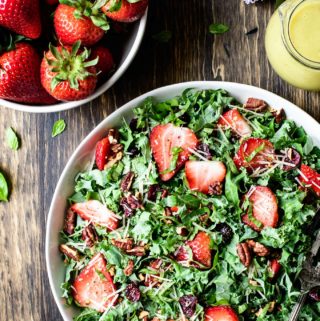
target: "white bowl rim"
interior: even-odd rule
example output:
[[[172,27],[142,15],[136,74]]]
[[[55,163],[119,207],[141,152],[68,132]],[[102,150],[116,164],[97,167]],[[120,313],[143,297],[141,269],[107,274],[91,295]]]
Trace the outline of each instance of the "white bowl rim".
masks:
[[[130,65],[138,51],[144,36],[146,27],[148,12],[148,8],[139,21],[139,25],[134,41],[130,50],[127,56],[123,62],[119,67],[112,75],[108,80],[98,87],[96,91],[85,99],[75,101],[67,102],[62,102],[50,105],[27,105],[18,103],[3,99],[0,99],[0,107],[5,107],[19,111],[31,113],[47,113],[58,112],[75,108],[88,103],[95,99],[101,95],[106,91],[112,87],[125,72]]]
[[[294,120],[296,123],[301,116],[310,124],[310,129],[309,131],[305,128],[307,132],[320,130],[320,124],[311,116],[306,112],[294,104],[284,98],[269,91],[258,87],[234,82],[212,81],[189,81],[166,86],[155,89],[135,98],[116,110],[99,123],[82,141],[73,153],[69,159],[59,179],[51,202],[46,227],[45,254],[47,271],[51,290],[59,310],[62,316],[65,321],[71,321],[67,316],[65,312],[66,307],[61,302],[60,293],[55,292],[54,282],[50,262],[49,248],[50,240],[49,229],[54,218],[53,212],[55,203],[67,173],[74,163],[81,149],[103,128],[107,128],[107,124],[120,115],[131,110],[144,100],[149,97],[162,95],[166,99],[165,93],[170,90],[182,93],[186,89],[190,88],[199,89],[223,89],[230,92],[236,86],[238,91],[245,90],[252,92],[252,97],[263,98],[268,102],[269,99],[274,99],[279,102],[279,106],[274,106],[274,108],[282,109],[281,105],[286,106],[283,110],[291,110],[298,115]],[[317,145],[320,145],[320,140]],[[60,264],[63,264],[62,259]]]

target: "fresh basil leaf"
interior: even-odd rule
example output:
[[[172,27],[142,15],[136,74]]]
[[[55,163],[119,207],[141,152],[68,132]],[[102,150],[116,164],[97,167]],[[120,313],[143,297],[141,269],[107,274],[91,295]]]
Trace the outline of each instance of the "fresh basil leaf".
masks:
[[[3,174],[0,171],[0,201],[8,201],[8,185],[6,180]]]
[[[66,124],[64,120],[62,119],[58,120],[54,123],[54,125],[52,129],[52,137],[55,137],[60,134],[65,130],[66,126]]]
[[[19,139],[17,135],[14,130],[10,127],[9,126],[6,130],[6,141],[8,146],[13,150],[18,150],[19,148]]]
[[[172,32],[168,30],[164,30],[152,36],[153,39],[157,41],[162,43],[166,43],[170,41],[172,37]]]
[[[209,26],[209,32],[212,34],[222,34],[227,32],[228,30],[229,32],[229,27],[227,25],[220,23],[214,23]]]

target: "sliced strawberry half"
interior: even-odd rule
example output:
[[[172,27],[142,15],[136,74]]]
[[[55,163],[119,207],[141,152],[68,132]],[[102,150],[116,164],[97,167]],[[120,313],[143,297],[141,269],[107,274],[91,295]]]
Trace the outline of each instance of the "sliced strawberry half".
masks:
[[[320,174],[308,166],[303,164],[302,164],[300,169],[301,171],[299,178],[299,181],[303,183],[306,187],[310,187],[320,198]]]
[[[238,151],[234,157],[233,160],[239,170],[242,166],[251,170],[258,168],[258,167],[263,168],[271,165],[273,160],[275,159],[275,152],[274,147],[271,142],[265,139],[257,138],[249,138],[241,144]]]
[[[118,219],[115,214],[111,211],[104,205],[100,202],[96,200],[90,200],[86,202],[73,204],[71,207],[71,210],[78,214],[83,220],[86,220],[98,225],[105,227],[110,231],[115,230],[118,226]]]
[[[222,306],[218,306],[210,307],[205,309],[205,315],[204,320],[207,321],[239,321],[239,319],[237,315],[233,309],[229,306],[225,305],[220,305]]]
[[[248,212],[242,216],[242,221],[253,229],[257,231],[261,231],[265,227],[276,227],[278,223],[279,218],[278,211],[277,199],[275,195],[270,188],[263,186],[256,186],[251,189],[245,196],[244,198],[249,200],[252,205],[252,219]]]
[[[188,159],[190,155],[190,149],[195,149],[198,143],[198,139],[191,129],[187,128],[174,126],[174,125],[169,123],[164,125],[158,125],[152,129],[150,136],[150,142],[153,156],[157,164],[160,175],[160,177],[163,181],[167,181],[171,179],[184,164]],[[179,151],[179,147],[181,149],[177,159],[175,168],[171,170],[171,166],[175,155],[173,155]]]
[[[237,109],[232,109],[222,114],[218,122],[218,125],[229,128],[230,127],[235,134],[241,137],[250,136],[252,132],[252,130],[250,126],[243,116],[240,113]]]
[[[211,241],[210,236],[206,233],[200,230],[194,239],[190,241],[186,241],[184,246],[181,246],[178,250],[175,256],[177,261],[181,264],[187,266],[192,265],[198,268],[202,268],[204,265],[204,268],[210,268],[212,263],[212,256],[210,246]],[[192,254],[192,261],[198,262],[203,266],[200,266],[194,262],[190,262],[190,259],[188,254],[187,247],[191,248]]]
[[[282,267],[282,266],[277,259],[273,259],[269,261],[269,265],[270,275],[271,280],[272,280],[276,279]]]
[[[106,163],[106,158],[108,155],[110,151],[110,145],[111,145],[108,137],[104,138],[97,143],[96,150],[96,157],[95,155],[96,164],[99,170],[103,170]]]
[[[90,308],[103,313],[108,307],[115,305],[117,297],[115,293],[116,289],[111,276],[107,270],[106,261],[102,254],[98,253],[93,257],[85,268],[79,273],[74,282],[72,288],[72,295],[75,301],[82,307]]]
[[[221,183],[225,179],[226,173],[226,168],[224,164],[220,161],[187,161],[185,165],[185,170],[186,176],[190,190],[197,191],[207,194],[211,193],[210,192],[210,187],[212,187],[217,183]]]

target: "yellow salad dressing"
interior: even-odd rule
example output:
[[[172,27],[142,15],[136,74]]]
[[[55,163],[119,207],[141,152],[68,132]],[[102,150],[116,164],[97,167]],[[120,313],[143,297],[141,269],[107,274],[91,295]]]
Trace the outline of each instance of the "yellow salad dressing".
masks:
[[[294,86],[309,90],[320,90],[320,0],[287,0],[274,14],[270,20],[266,31],[265,44],[268,58],[272,66],[279,76]]]

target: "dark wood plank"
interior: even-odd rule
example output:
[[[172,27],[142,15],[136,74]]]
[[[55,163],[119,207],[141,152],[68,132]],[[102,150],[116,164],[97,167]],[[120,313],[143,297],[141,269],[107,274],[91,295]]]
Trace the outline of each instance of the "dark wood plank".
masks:
[[[45,226],[50,203],[56,183],[68,159],[79,143],[95,126],[115,109],[131,99],[145,92],[164,85],[191,80],[224,80],[250,84],[264,88],[283,96],[304,109],[320,122],[320,94],[296,89],[283,82],[270,68],[264,50],[264,35],[266,24],[273,11],[273,1],[266,1],[258,5],[247,6],[240,0],[215,1],[201,0],[174,1],[170,0],[153,0],[151,5],[147,32],[141,48],[132,65],[116,85],[104,95],[92,103],[77,109],[57,114],[39,115],[32,115],[1,108],[0,119],[0,138],[2,145],[0,156],[0,169],[6,173],[12,184],[11,202],[0,204],[0,253],[2,254],[0,262],[0,300],[2,304],[0,311],[0,320],[17,321],[22,320],[45,321],[49,320],[58,321],[62,320],[52,297],[47,279],[44,254]],[[22,147],[17,153],[4,147],[4,130],[9,125],[15,128],[22,138]],[[224,22],[230,26],[230,31],[224,35],[214,36],[208,33],[208,26],[213,22]],[[51,138],[51,128],[55,120],[64,118],[68,125],[66,132],[54,139]],[[173,36],[170,42],[162,44],[153,40],[152,35],[166,29],[172,31]],[[258,32],[249,36],[244,33],[258,26]]]

